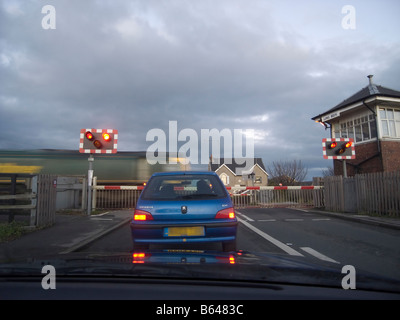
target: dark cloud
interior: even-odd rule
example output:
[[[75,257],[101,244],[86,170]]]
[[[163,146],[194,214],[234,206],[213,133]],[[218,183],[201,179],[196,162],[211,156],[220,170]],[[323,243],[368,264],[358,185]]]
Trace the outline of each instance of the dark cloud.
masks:
[[[296,11],[286,2],[242,1],[29,1],[5,0],[0,8],[0,124],[5,134],[0,142],[2,149],[26,148],[26,144],[15,138],[15,131],[35,137],[28,145],[34,148],[54,148],[77,149],[80,128],[92,127],[116,128],[120,131],[119,150],[144,150],[149,146],[145,134],[152,128],[168,129],[168,121],[177,120],[179,130],[190,127],[198,132],[203,128],[255,129],[255,153],[269,163],[275,160],[300,159],[315,172],[331,164],[322,159],[320,141],[330,133],[311,121],[311,117],[334,106],[366,85],[368,74],[375,74],[376,83],[399,90],[399,37],[395,30],[399,23],[392,13],[399,5],[395,2],[386,2],[377,10],[369,1],[354,3],[359,14],[357,30],[348,31],[341,28],[341,6],[311,1],[312,6],[294,4]],[[48,4],[55,6],[57,27],[54,31],[41,29],[42,7]],[[364,22],[373,17],[380,19],[375,30]]]

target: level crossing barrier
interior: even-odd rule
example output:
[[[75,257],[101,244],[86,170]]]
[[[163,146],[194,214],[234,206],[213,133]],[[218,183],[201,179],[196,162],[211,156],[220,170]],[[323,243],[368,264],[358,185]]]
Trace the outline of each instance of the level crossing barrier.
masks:
[[[263,186],[259,187],[226,187],[230,195],[236,208],[243,208],[255,206],[258,207],[323,207],[324,203],[323,186]],[[107,186],[93,185],[93,199],[92,206],[93,210],[98,209],[134,209],[139,196],[144,187],[142,186]]]
[[[227,187],[236,208],[257,207],[282,207],[309,208],[314,207],[319,208],[324,206],[324,195],[322,186],[259,186],[257,187]]]

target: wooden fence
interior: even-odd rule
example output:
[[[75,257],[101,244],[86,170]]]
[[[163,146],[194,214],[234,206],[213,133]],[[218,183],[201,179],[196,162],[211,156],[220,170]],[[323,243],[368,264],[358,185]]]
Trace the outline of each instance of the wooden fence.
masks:
[[[341,176],[328,177],[324,179],[325,199],[325,206],[326,210],[340,212],[354,212],[362,214],[369,214],[383,216],[400,217],[400,172],[382,172],[380,173],[360,174],[353,177],[344,178]]]
[[[325,209],[329,211],[340,212],[345,211],[345,197],[343,180],[343,176],[332,176],[324,178],[324,187]]]
[[[39,227],[51,225],[55,222],[56,202],[56,176],[46,175],[10,174],[0,174],[0,217],[8,216],[7,222],[13,222],[18,215],[21,220],[34,227]]]
[[[40,226],[46,226],[54,224],[55,220],[56,212],[56,208],[57,180],[56,176],[48,175],[39,175],[37,180],[37,184],[33,185],[33,193],[35,191],[34,187],[37,186],[37,192],[36,209],[31,210],[31,225]]]
[[[384,172],[380,173],[362,174],[355,176],[355,183],[358,213],[370,213],[378,215],[384,215],[394,217],[400,217],[400,172]]]

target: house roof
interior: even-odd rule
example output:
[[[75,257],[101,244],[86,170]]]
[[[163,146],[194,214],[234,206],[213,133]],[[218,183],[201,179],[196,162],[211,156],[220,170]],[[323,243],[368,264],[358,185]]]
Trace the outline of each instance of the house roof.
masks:
[[[257,165],[265,172],[267,171],[266,170],[263,163],[262,158],[254,158],[253,160],[253,164],[251,168],[246,168],[246,164],[253,159],[250,159],[242,158],[240,162],[244,162],[243,164],[239,164],[235,162],[235,159],[227,159],[222,158],[218,159],[213,159],[213,161],[219,161],[216,163],[210,163],[210,168],[212,171],[216,171],[223,165],[224,165],[235,174],[236,174],[237,170],[240,169],[247,169],[247,170],[251,169],[255,166],[253,165]],[[245,160],[247,161],[242,161]]]
[[[351,105],[362,101],[368,98],[376,96],[382,96],[389,97],[400,98],[400,91],[395,90],[378,85],[375,85],[372,81],[372,75],[368,76],[369,80],[369,85],[363,88],[359,91],[350,97],[346,99],[334,107],[312,118],[312,120],[317,120],[323,116],[332,112],[337,111]]]

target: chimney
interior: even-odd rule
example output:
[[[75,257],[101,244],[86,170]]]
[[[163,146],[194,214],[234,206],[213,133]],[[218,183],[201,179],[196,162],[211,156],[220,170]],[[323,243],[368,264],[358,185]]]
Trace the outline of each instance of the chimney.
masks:
[[[370,95],[372,95],[379,94],[379,90],[375,84],[374,84],[372,80],[373,76],[374,75],[369,75],[367,76],[369,79],[369,85],[368,87]]]

